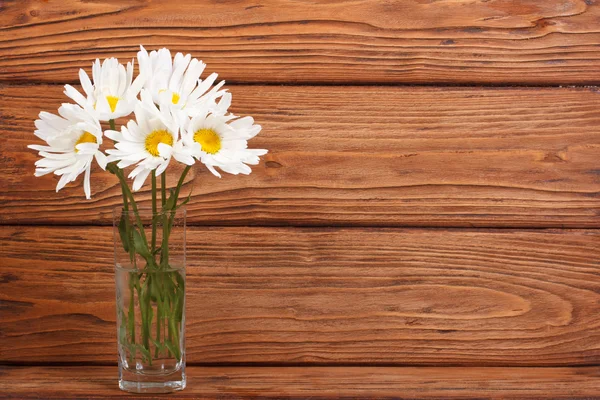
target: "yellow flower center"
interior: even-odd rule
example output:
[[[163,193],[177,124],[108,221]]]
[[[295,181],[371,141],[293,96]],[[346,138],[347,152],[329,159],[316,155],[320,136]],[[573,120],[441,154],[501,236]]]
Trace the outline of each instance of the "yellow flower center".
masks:
[[[178,104],[178,103],[180,99],[180,95],[177,93],[173,93],[172,96],[172,103],[174,104]]]
[[[97,143],[97,141],[96,137],[92,134],[86,131],[78,138],[78,139],[75,143],[74,148],[75,146],[75,153],[78,153],[77,145],[81,144],[82,143]]]
[[[116,108],[117,104],[120,99],[118,97],[112,96],[106,96],[106,98],[110,107],[112,113],[113,112],[114,112]]]
[[[221,139],[215,131],[211,129],[201,129],[196,131],[194,135],[194,141],[200,144],[203,151],[209,154],[216,154],[221,148]]]
[[[159,156],[158,145],[162,143],[172,146],[173,144],[173,137],[171,133],[166,130],[155,130],[148,135],[145,140],[145,148],[151,155],[155,156]]]

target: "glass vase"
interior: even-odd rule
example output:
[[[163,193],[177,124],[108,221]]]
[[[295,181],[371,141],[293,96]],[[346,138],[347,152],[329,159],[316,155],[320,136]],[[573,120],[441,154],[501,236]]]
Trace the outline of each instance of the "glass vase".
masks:
[[[155,212],[145,209],[134,211],[117,208],[113,213],[118,354],[119,386],[122,390],[139,393],[165,393],[184,389],[186,385],[185,364],[185,265],[186,217],[185,208],[181,207],[174,212]]]

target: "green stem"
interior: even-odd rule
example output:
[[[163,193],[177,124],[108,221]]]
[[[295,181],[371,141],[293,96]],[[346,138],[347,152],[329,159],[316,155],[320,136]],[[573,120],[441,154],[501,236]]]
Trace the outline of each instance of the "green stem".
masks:
[[[169,319],[169,333],[170,341],[172,344],[175,352],[174,357],[178,360],[180,359],[179,340],[179,336],[177,328],[173,319]]]
[[[159,319],[157,319],[157,341],[160,342],[161,334],[166,327],[163,319],[168,316],[165,308],[166,300],[161,298],[159,304]],[[164,207],[166,203],[167,198],[166,197],[166,173],[163,172],[161,175],[161,209],[164,213]],[[161,253],[160,265],[162,265],[164,256],[162,251],[165,247],[165,233],[164,216],[163,219],[163,242],[162,246]],[[165,290],[163,281],[161,278],[161,294]],[[158,350],[156,352],[158,355]]]
[[[145,349],[149,354],[148,359],[149,365],[152,365],[152,361],[149,342],[151,318],[151,310],[152,310],[150,302],[151,301],[149,293],[150,276],[147,272],[145,283],[144,281],[144,286],[140,286],[139,279],[136,283],[136,288],[138,292],[138,300],[140,308],[142,344]]]
[[[129,211],[128,202],[124,187],[121,182],[121,187],[123,199],[123,214],[122,218],[124,219],[125,223],[125,235],[126,239],[129,243],[128,247],[129,251],[130,262],[135,265],[136,264],[135,255],[135,251],[134,247],[132,243],[132,239],[130,230]]]
[[[187,174],[190,170],[192,166],[186,166],[184,170],[181,175],[174,193],[174,207],[178,206],[177,205],[177,202],[181,187]]]
[[[174,200],[173,207],[174,207],[170,216],[169,224],[168,229],[168,233],[170,236],[170,231],[172,227],[175,217],[177,206],[178,197],[185,178],[191,168],[191,166],[186,166],[184,170],[181,175],[174,193]]]
[[[162,309],[162,301],[163,303],[162,297],[163,293],[162,282],[162,276],[159,284],[156,279],[152,282],[155,284],[156,302],[157,309],[156,328],[156,342],[160,344],[161,338],[161,325],[163,312]],[[156,346],[155,351],[155,358],[158,358],[159,354],[159,346]]]
[[[152,256],[154,257],[156,246],[156,238],[157,234],[156,230],[157,226],[156,216],[157,212],[156,195],[157,182],[156,177],[156,170],[153,170],[151,175],[152,175],[151,182],[152,180],[152,242],[151,246]]]
[[[164,173],[162,174],[161,175],[161,204],[163,208],[163,210],[166,202],[166,174]]]
[[[165,206],[167,200],[166,196],[166,173],[161,174],[161,199],[163,216],[163,220],[162,224],[163,230],[160,264],[161,267],[168,264],[168,217],[166,213]]]
[[[110,129],[112,130],[116,130],[115,122],[114,119],[110,119],[109,121]]]
[[[169,317],[166,321],[166,325],[168,338],[168,342],[173,343],[172,339],[173,337],[172,327],[170,315]],[[169,303],[167,307],[169,311],[172,306],[172,300],[169,296]],[[174,358],[176,356],[176,352],[174,351],[173,350],[173,354]],[[171,353],[171,349],[169,349],[169,353]]]
[[[182,186],[186,176],[190,170],[192,166],[186,166],[180,177],[174,192],[173,194],[174,202],[171,210],[165,210],[166,196],[165,190],[163,188],[163,211],[164,215],[163,226],[163,236],[161,256],[160,266],[165,269],[168,265],[169,252],[168,243],[173,222],[175,217],[178,197]],[[168,211],[170,215],[167,214]]]
[[[135,310],[134,306],[135,302],[134,281],[136,273],[130,275],[130,280],[129,284],[130,290],[130,298],[128,316],[128,326],[130,337],[131,344],[135,344],[136,339],[135,338]]]
[[[143,223],[139,214],[138,208],[132,193],[128,186],[124,176],[122,169],[116,168],[115,174],[119,179],[121,183],[123,191],[128,199],[130,203],[135,216],[142,239],[147,247],[147,241],[144,230]]]

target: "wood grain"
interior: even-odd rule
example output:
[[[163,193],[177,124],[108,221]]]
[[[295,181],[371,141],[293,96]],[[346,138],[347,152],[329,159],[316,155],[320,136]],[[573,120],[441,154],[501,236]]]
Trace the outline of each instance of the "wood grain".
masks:
[[[219,180],[197,165],[182,193],[194,193],[188,208],[191,225],[308,225],[506,227],[600,227],[600,93],[589,89],[334,87],[233,86],[234,112],[239,115],[253,115],[264,130],[250,145],[271,150],[250,177],[229,175]],[[97,169],[92,176],[93,201],[85,201],[80,181],[73,187],[55,194],[56,179],[51,176],[33,178],[33,165],[38,155],[25,146],[35,142],[33,122],[40,110],[55,110],[65,99],[61,87],[48,85],[30,86],[17,85],[0,88],[0,174],[0,224],[111,224],[111,209],[121,203],[120,190],[114,177]],[[138,198],[149,200],[148,184]],[[180,170],[176,170],[168,179],[174,185]]]
[[[511,230],[260,228],[190,228],[188,236],[187,358],[189,363],[358,363],[418,365],[557,366],[596,364],[600,358],[600,232],[595,230]],[[0,274],[0,362],[20,363],[47,362],[112,363],[116,361],[114,287],[111,228],[104,227],[2,227],[0,257],[3,263]]]
[[[597,399],[600,369],[596,367],[562,368],[488,368],[332,367],[290,367],[286,368],[252,367],[189,367],[188,371],[188,387],[184,390],[168,397],[194,399],[201,397],[210,399],[245,398],[259,399],[270,398],[308,398],[315,399],[338,398],[350,399],[361,398],[394,399],[489,399],[508,398],[531,399]],[[0,398],[37,399],[61,399],[84,398],[88,399],[123,398],[125,394],[117,389],[117,367],[0,367]],[[135,395],[136,399],[156,398],[148,395]]]
[[[166,46],[175,51],[189,52],[207,62],[210,70],[233,82],[442,83],[598,84],[600,61],[600,4],[597,0],[439,1],[414,0],[388,1],[361,0],[326,2],[271,0],[257,2],[248,0],[209,2],[183,0],[175,2],[131,1],[75,1],[6,0],[2,3],[0,15],[0,80],[15,81],[71,82],[76,79],[79,67],[88,68],[94,59],[116,56],[124,60],[132,58],[141,44],[153,49]]]

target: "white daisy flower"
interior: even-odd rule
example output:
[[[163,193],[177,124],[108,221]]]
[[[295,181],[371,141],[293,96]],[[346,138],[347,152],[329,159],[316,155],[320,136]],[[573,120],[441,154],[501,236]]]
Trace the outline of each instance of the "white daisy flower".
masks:
[[[85,97],[71,85],[65,85],[64,93],[82,107],[90,106],[95,110],[100,121],[106,121],[129,115],[135,107],[137,96],[145,82],[145,76],[141,74],[133,81],[133,61],[127,63],[127,69],[114,58],[107,58],[101,64],[98,58],[92,66],[93,85],[84,69],[80,69],[79,76],[83,89],[87,97]]]
[[[232,114],[226,115],[226,111],[231,101],[231,94],[225,93],[213,113],[208,113],[207,109],[193,117],[182,134],[185,147],[189,148],[192,155],[203,163],[216,177],[221,177],[216,167],[229,174],[251,174],[251,168],[245,164],[256,165],[260,162],[259,157],[267,153],[266,149],[247,149],[247,141],[257,135],[261,129],[261,125],[255,125],[252,117],[238,118]]]
[[[39,155],[43,158],[35,163],[36,167],[35,176],[42,176],[52,172],[61,177],[56,188],[57,192],[70,182],[74,181],[85,170],[84,185],[84,191],[87,199],[91,198],[90,178],[92,161],[95,158],[101,168],[105,169],[107,161],[105,156],[99,149],[102,142],[102,129],[100,123],[94,115],[92,110],[82,108],[76,105],[64,104],[58,110],[59,116],[46,112],[41,112],[35,123],[36,128],[35,135],[46,142],[48,146],[38,145],[28,145],[29,148],[39,151]]]
[[[138,61],[140,69],[140,73],[148,77],[143,87],[151,93],[154,103],[162,105],[167,105],[173,109],[185,111],[186,115],[192,116],[205,107],[212,108],[215,104],[215,99],[224,94],[225,90],[219,91],[225,82],[223,81],[212,87],[219,74],[213,73],[204,80],[199,78],[207,65],[195,58],[192,59],[190,54],[177,53],[173,61],[170,51],[165,48],[148,53],[142,45],[138,54]]]
[[[136,168],[129,174],[129,178],[134,178],[132,189],[135,191],[139,190],[152,170],[156,170],[157,176],[164,172],[173,156],[179,161],[192,165],[194,161],[179,139],[179,123],[168,108],[158,108],[153,102],[149,93],[142,89],[141,96],[142,100],[137,103],[134,110],[136,121],[130,120],[126,126],[121,126],[121,132],[110,130],[105,131],[106,136],[116,141],[115,149],[107,150],[109,162],[118,161],[117,167],[124,168],[136,164]]]

